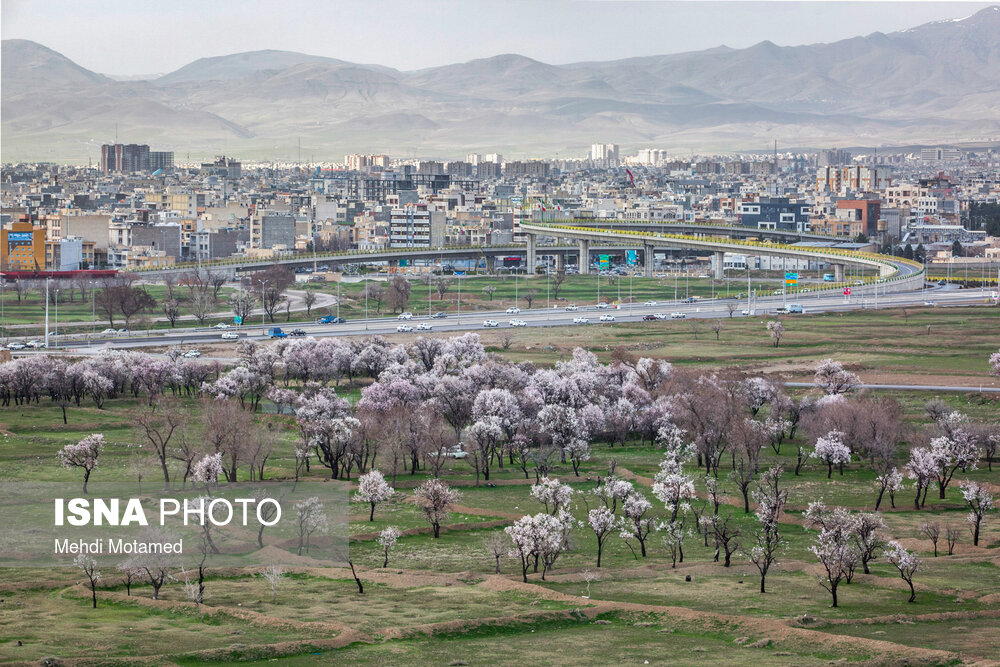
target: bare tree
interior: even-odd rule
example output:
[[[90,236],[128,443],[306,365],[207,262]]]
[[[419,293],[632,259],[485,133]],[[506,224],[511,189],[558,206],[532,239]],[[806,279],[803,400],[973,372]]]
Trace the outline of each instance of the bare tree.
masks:
[[[934,557],[938,557],[938,544],[941,533],[941,528],[939,522],[928,522],[921,525],[919,529],[920,534],[932,541]]]
[[[451,283],[451,279],[441,275],[435,282],[435,287],[439,297],[439,299],[443,300],[450,289]]]
[[[161,400],[152,405],[151,409],[138,409],[133,411],[130,416],[130,420],[138,437],[145,445],[149,445],[160,464],[163,473],[165,488],[169,488],[170,482],[169,469],[166,461],[170,455],[169,445],[174,434],[187,420],[188,416],[171,401]]]
[[[409,282],[401,276],[394,276],[390,281],[386,293],[386,299],[393,312],[402,312],[406,310],[410,298],[411,286]]]
[[[482,539],[483,546],[491,557],[494,559],[496,575],[501,573],[501,560],[511,549],[511,543],[506,533],[499,531],[494,531]]]
[[[720,335],[723,328],[723,322],[721,318],[713,319],[710,325],[710,329],[715,333],[717,341],[720,340]]]
[[[283,581],[285,574],[285,569],[279,565],[270,565],[257,572],[267,583],[270,588],[272,595],[272,603],[276,603],[276,597],[277,589]]]
[[[739,303],[735,301],[731,301],[726,305],[729,317],[729,318],[733,318],[735,312],[739,307]]]
[[[482,293],[489,297],[490,302],[493,300],[493,296],[496,290],[496,287],[492,285],[488,285],[482,288]]]
[[[534,301],[538,294],[538,290],[534,289],[529,289],[521,293],[522,298],[524,299],[527,307],[529,309],[531,308]]]
[[[955,546],[959,539],[961,531],[957,526],[950,525],[945,528],[945,535],[948,552],[948,556],[953,555]]]
[[[566,279],[566,275],[565,271],[557,271],[551,278],[552,298],[554,300],[558,299],[558,295],[562,285]]]
[[[303,302],[306,308],[307,317],[311,317],[311,311],[317,300],[317,296],[315,291],[311,289],[306,289],[303,295]]]
[[[171,298],[163,301],[162,306],[163,311],[172,329],[175,325],[176,321],[180,314],[180,305],[175,299]]]
[[[383,302],[385,298],[386,291],[384,285],[378,283],[368,282],[365,288],[365,294],[367,299],[375,302],[376,309],[376,313],[380,313]]]

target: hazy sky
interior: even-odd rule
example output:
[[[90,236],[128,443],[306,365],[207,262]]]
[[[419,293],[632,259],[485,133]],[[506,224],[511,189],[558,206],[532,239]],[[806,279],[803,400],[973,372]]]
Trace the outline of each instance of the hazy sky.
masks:
[[[112,75],[137,75],[169,72],[198,58],[262,49],[290,50],[410,70],[506,53],[519,53],[553,64],[680,52],[720,46],[745,47],[766,39],[782,46],[830,41],[878,31],[889,32],[936,20],[965,17],[992,3],[940,2],[681,2],[586,0],[97,0],[2,0],[2,38],[23,38],[40,42],[91,70]]]

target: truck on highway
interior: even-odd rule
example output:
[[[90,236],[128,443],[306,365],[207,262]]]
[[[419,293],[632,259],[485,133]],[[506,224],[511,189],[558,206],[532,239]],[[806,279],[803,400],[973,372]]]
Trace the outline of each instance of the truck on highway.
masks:
[[[273,327],[268,330],[267,334],[271,339],[286,338],[288,334],[282,331],[281,327]]]
[[[799,314],[804,313],[804,309],[802,305],[793,303],[787,306],[787,312],[791,314]]]
[[[823,281],[826,282],[834,282],[835,280],[835,274],[831,273],[825,273],[823,276]]]

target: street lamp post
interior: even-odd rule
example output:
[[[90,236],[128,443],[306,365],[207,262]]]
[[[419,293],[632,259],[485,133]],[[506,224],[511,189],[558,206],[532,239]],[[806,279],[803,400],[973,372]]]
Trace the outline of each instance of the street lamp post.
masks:
[[[46,350],[49,348],[49,290],[50,278],[46,278],[45,285],[45,337],[44,341]]]
[[[54,335],[56,339],[56,347],[58,347],[58,338],[59,334],[58,323],[58,303],[59,289],[55,289],[55,331]]]
[[[265,295],[267,280],[262,279],[258,279],[261,285],[261,310],[262,336],[266,335],[265,316],[265,303],[266,295]]]

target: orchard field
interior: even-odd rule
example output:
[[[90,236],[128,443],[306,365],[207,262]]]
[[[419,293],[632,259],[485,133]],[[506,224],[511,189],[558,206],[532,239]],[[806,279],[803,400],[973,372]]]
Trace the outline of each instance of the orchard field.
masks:
[[[175,486],[187,471],[192,480],[298,479],[351,485],[347,527],[352,567],[319,567],[286,543],[268,542],[247,566],[208,566],[199,600],[184,583],[192,563],[177,559],[157,596],[141,572],[127,586],[122,571],[104,566],[93,590],[79,567],[0,569],[0,663],[64,664],[461,664],[815,665],[841,661],[863,664],[955,665],[1000,663],[1000,518],[990,504],[1000,493],[1000,394],[903,390],[861,391],[858,383],[995,385],[1000,323],[994,308],[862,312],[791,319],[777,348],[759,321],[725,320],[721,335],[681,322],[523,330],[511,336],[306,340],[259,346],[242,344],[226,362],[118,351],[81,359],[31,356],[0,365],[0,482],[83,482],[84,466],[95,463],[89,480],[134,485],[137,496],[164,482],[161,455]],[[445,455],[461,443],[466,457]],[[786,380],[809,382],[809,387],[785,387]]]

